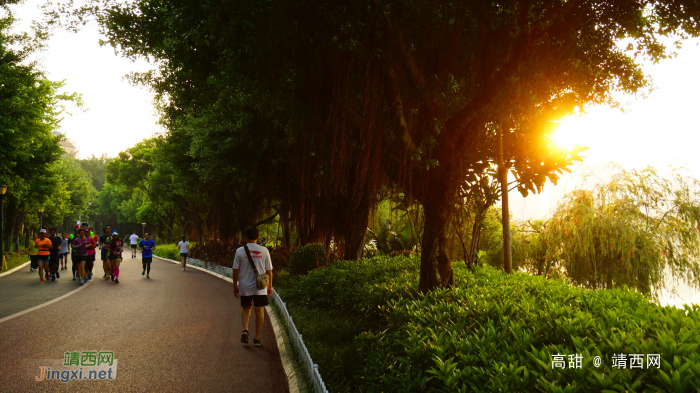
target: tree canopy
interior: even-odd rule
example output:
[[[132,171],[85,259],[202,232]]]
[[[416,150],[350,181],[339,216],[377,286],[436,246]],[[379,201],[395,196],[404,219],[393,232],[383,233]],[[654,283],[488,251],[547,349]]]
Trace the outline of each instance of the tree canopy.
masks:
[[[422,236],[421,290],[453,285],[453,276],[447,236],[462,193],[478,185],[478,180],[496,161],[496,134],[502,133],[504,164],[515,177],[522,194],[539,191],[547,179],[556,182],[558,175],[579,158],[579,150],[565,151],[552,144],[550,135],[559,120],[592,104],[618,105],[614,93],[643,94],[650,85],[637,60],[644,57],[657,61],[673,54],[660,40],[664,36],[683,38],[699,35],[700,6],[697,2],[604,0],[597,1],[523,0],[446,2],[394,0],[353,2],[251,1],[241,2],[140,0],[126,4],[106,0],[83,7],[60,6],[53,9],[53,22],[68,14],[73,28],[96,18],[114,50],[129,58],[146,57],[158,65],[153,72],[132,75],[133,81],[151,86],[158,95],[164,124],[169,128],[164,144],[176,144],[182,162],[181,171],[201,180],[200,192],[217,207],[208,222],[218,222],[221,236],[227,238],[243,223],[252,224],[276,210],[295,224],[302,243],[333,239],[343,259],[356,259],[363,244],[370,211],[376,206],[379,189],[390,185],[421,203],[425,220]]]
[[[61,92],[64,83],[48,80],[32,57],[43,45],[46,35],[40,31],[12,33],[11,29],[16,20],[9,7],[14,1],[0,3],[0,184],[9,186],[6,198],[5,232],[7,239],[3,244],[8,250],[12,238],[21,232],[23,225],[39,226],[38,209],[45,209],[46,220],[53,225],[60,223],[64,217],[85,211],[88,201],[95,191],[86,179],[85,174],[71,157],[62,157],[63,152],[59,143],[64,137],[60,134],[53,136],[52,132],[58,130],[64,109],[61,103],[72,100],[81,106],[80,96]]]

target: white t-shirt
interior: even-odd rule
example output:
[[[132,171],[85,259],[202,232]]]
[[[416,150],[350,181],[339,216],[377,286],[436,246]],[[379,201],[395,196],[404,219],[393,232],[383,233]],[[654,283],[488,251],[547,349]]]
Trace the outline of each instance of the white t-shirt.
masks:
[[[236,252],[233,263],[233,269],[240,269],[238,278],[239,284],[239,294],[242,296],[263,295],[267,295],[267,289],[258,290],[256,287],[256,279],[257,273],[253,270],[248,261],[244,247],[239,247]],[[254,243],[248,243],[247,245],[257,269],[261,274],[273,269],[269,252],[267,248]]]
[[[188,241],[181,241],[177,244],[180,248],[180,253],[188,253],[188,250],[187,250],[189,243]]]
[[[133,234],[129,237],[130,241],[130,244],[135,245],[137,244],[138,236],[139,235]]]

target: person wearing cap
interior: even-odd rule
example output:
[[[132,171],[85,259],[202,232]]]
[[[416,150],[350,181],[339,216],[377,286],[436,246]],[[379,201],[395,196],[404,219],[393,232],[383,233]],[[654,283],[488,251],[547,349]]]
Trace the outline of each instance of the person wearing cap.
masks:
[[[76,280],[78,269],[78,263],[76,256],[77,256],[75,251],[72,246],[73,243],[75,239],[79,237],[78,232],[79,234],[80,226],[81,225],[75,224],[74,229],[74,234],[69,235],[69,244],[71,244],[71,256],[72,268],[73,280]]]
[[[103,234],[99,237],[99,241],[101,252],[101,259],[103,263],[103,267],[104,273],[103,278],[106,279],[111,277],[111,269],[110,262],[108,258],[108,243],[111,241],[112,231],[111,225],[107,224],[103,230]]]
[[[59,258],[59,254],[61,250],[62,242],[60,238],[56,236],[57,230],[56,228],[51,228],[50,233],[49,240],[51,241],[52,245],[50,252],[49,266],[50,270],[51,281],[55,281],[57,277],[60,278],[60,275],[58,271],[60,263]]]
[[[119,283],[118,276],[119,278],[119,269],[122,258],[123,245],[120,239],[116,230],[112,231],[112,238],[108,245],[109,255],[108,253],[108,258],[110,262],[111,270],[111,278],[115,283]]]
[[[46,229],[42,228],[39,234],[39,238],[35,240],[35,245],[38,251],[37,253],[38,269],[40,280],[40,284],[44,284],[44,277],[48,282],[49,276],[49,264],[50,251],[52,247],[52,243],[46,236]]]

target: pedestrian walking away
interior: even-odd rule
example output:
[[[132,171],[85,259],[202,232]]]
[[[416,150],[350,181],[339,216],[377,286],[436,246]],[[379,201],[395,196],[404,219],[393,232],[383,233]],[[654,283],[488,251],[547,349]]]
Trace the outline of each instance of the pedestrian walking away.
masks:
[[[143,269],[142,275],[146,274],[146,278],[150,278],[150,274],[152,259],[152,251],[156,249],[155,243],[150,237],[150,233],[144,233],[144,239],[140,241],[139,246],[142,253],[142,257]]]
[[[186,239],[186,235],[185,237],[183,234],[182,239],[178,244],[179,249],[180,247],[180,256],[182,267],[182,271],[185,271],[186,265],[186,261],[188,256],[189,250],[189,243]]]
[[[111,278],[115,283],[119,284],[119,270],[122,259],[123,245],[116,231],[112,232],[112,238],[108,244],[108,250],[109,252],[108,257],[111,268]]]
[[[60,266],[60,270],[67,270],[67,264],[69,249],[70,248],[68,235],[66,232],[62,232],[61,239],[62,243],[59,255]]]
[[[103,265],[103,269],[104,273],[103,278],[108,279],[111,275],[111,269],[110,262],[108,258],[108,244],[111,240],[112,234],[112,230],[111,225],[107,224],[103,230],[103,234],[99,238],[99,243],[101,251],[101,258]]]
[[[38,269],[40,280],[40,284],[44,284],[44,277],[48,282],[49,276],[49,263],[50,252],[52,245],[51,241],[46,237],[46,229],[40,229],[39,237],[35,241],[35,245],[37,249],[37,255]]]
[[[95,247],[86,236],[86,230],[81,228],[79,231],[79,237],[73,240],[73,248],[75,256],[75,262],[77,266],[77,276],[80,286],[87,282],[87,278],[85,272],[85,264],[87,260],[87,252],[90,246]]]
[[[51,281],[54,281],[58,278],[60,278],[59,269],[60,264],[59,257],[63,242],[56,234],[58,229],[51,227],[50,232],[49,240],[51,241],[52,245],[50,252],[49,266],[50,270]]]
[[[69,243],[71,246],[71,267],[73,276],[73,280],[76,280],[78,272],[78,265],[79,263],[75,249],[73,248],[73,244],[74,240],[78,238],[79,236],[80,225],[75,224],[74,229],[74,233],[69,236]]]
[[[87,253],[87,257],[85,267],[86,276],[87,280],[92,280],[92,274],[95,260],[96,248],[99,239],[92,230],[94,228],[89,228],[86,232],[86,237],[91,242],[92,247],[88,249]]]
[[[234,296],[241,299],[241,314],[243,330],[241,338],[241,342],[248,344],[249,340],[249,334],[248,327],[251,314],[251,303],[255,307],[255,334],[253,342],[255,347],[262,346],[261,333],[264,322],[264,307],[269,304],[268,297],[272,292],[272,264],[268,249],[257,244],[259,233],[257,228],[249,227],[244,230],[246,244],[237,249],[233,263],[233,276]],[[266,287],[259,289],[257,283],[258,275],[267,274],[268,282]]]
[[[136,257],[136,253],[138,241],[139,238],[135,230],[134,233],[130,236],[129,237],[131,250],[132,252],[132,259]]]

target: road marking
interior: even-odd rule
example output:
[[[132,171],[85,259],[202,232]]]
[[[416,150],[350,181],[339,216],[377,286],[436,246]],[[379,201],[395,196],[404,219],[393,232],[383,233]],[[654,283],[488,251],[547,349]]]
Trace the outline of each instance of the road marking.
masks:
[[[27,266],[31,261],[29,261],[25,263],[10,270],[4,273],[0,274],[0,277],[2,277],[6,275],[8,275],[22,268]]]
[[[44,307],[59,301],[89,286],[92,281],[87,281],[89,282],[85,284],[76,289],[50,301],[28,309],[11,315],[4,318],[0,319],[0,323],[7,321],[25,314],[30,312]]]

